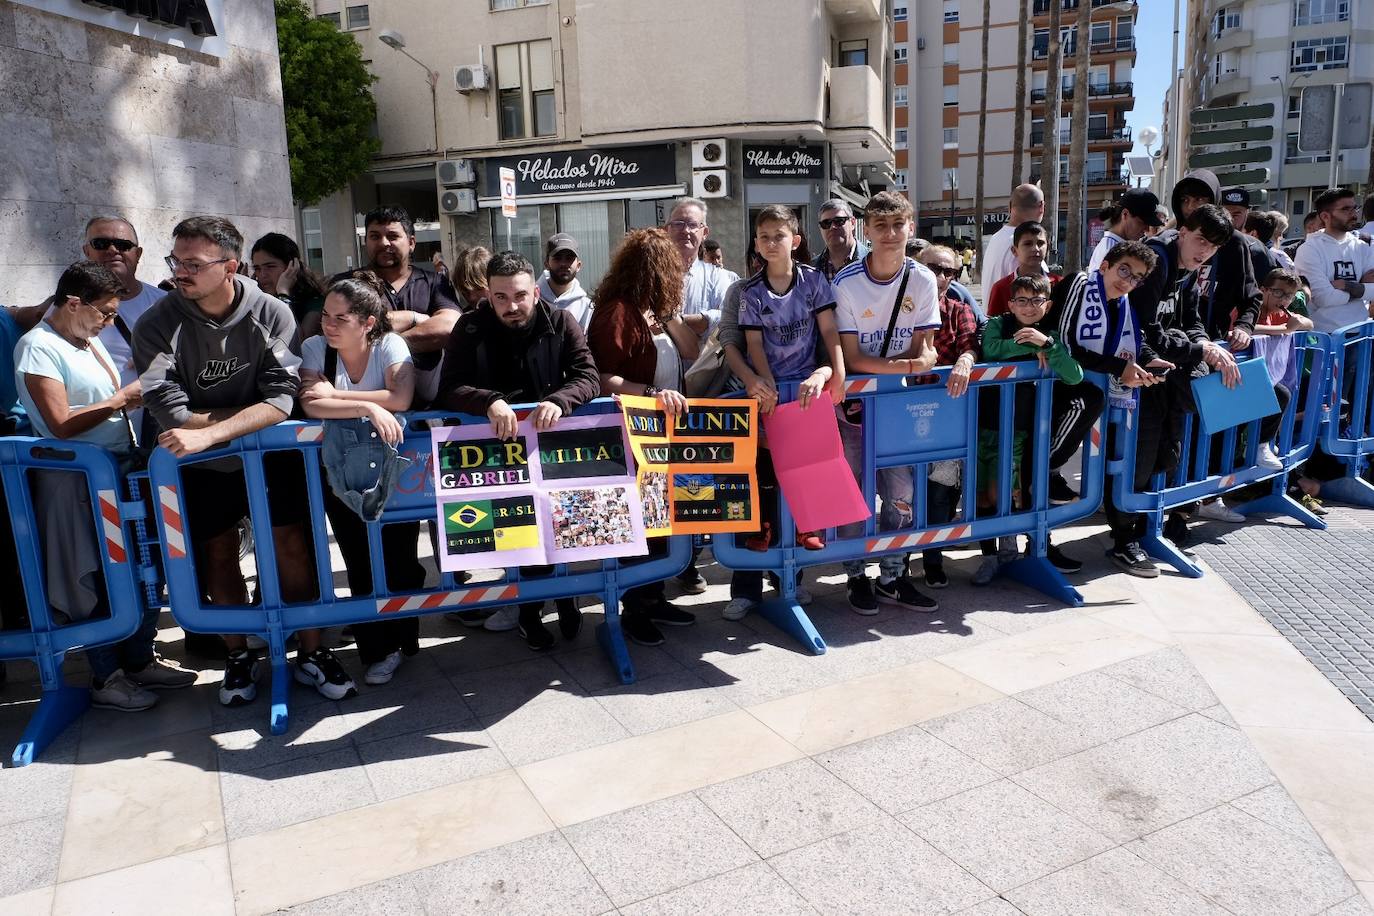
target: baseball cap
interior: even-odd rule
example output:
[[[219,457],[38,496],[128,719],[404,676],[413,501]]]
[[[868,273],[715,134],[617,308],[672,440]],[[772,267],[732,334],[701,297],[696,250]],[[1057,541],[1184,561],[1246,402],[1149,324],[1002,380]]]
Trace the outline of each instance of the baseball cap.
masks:
[[[1156,227],[1165,225],[1158,212],[1160,204],[1157,196],[1150,191],[1142,188],[1131,188],[1124,192],[1120,199],[1120,204],[1123,209],[1145,222],[1147,226]]]
[[[576,239],[569,234],[560,232],[555,234],[548,239],[546,245],[546,258],[560,251],[568,251],[576,256],[580,256],[578,243]]]
[[[1222,192],[1222,203],[1228,205],[1234,205],[1249,208],[1251,203],[1249,192],[1244,188],[1236,187],[1227,189]]]

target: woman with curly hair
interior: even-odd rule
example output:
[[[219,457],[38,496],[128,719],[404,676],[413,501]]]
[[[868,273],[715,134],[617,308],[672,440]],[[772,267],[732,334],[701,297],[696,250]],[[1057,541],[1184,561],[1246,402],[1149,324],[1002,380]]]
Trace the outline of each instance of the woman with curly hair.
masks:
[[[683,283],[682,261],[677,249],[662,229],[639,229],[626,234],[595,294],[596,305],[586,338],[600,373],[602,395],[626,394],[653,397],[669,417],[685,410],[687,405],[682,390],[682,374],[698,354],[698,337],[682,320],[681,306]],[[657,625],[686,626],[695,622],[695,616],[666,601],[663,581],[628,590],[623,596],[622,628],[627,636],[641,645],[660,645],[665,641]],[[665,539],[650,539],[650,555],[666,553]]]

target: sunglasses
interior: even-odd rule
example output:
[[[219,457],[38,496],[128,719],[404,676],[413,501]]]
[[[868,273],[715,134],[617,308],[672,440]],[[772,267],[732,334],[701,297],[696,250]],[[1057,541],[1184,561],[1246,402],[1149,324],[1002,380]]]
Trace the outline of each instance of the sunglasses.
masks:
[[[818,224],[822,230],[827,230],[845,226],[850,220],[851,216],[836,216],[830,218],[819,220]]]
[[[94,237],[88,242],[94,250],[101,251],[105,251],[113,247],[118,253],[125,253],[136,247],[136,242],[126,239],[103,237]]]
[[[927,265],[929,270],[937,276],[944,276],[953,279],[957,278],[961,272],[961,268],[952,268],[933,265]]]

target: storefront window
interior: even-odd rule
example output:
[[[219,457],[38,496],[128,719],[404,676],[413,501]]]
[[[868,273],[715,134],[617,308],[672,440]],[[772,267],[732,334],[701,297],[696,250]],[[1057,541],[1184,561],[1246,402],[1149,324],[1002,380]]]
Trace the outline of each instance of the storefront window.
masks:
[[[516,217],[510,221],[510,238],[507,242],[507,220],[503,217],[499,208],[491,208],[493,249],[497,251],[513,250],[525,256],[536,268],[536,276],[542,271],[543,255],[543,240],[540,225],[540,206],[523,206],[518,209]]]
[[[610,250],[611,246],[607,203],[603,201],[558,204],[558,229],[571,235],[579,242],[579,255],[582,265],[579,280],[583,288],[591,294],[609,266]]]

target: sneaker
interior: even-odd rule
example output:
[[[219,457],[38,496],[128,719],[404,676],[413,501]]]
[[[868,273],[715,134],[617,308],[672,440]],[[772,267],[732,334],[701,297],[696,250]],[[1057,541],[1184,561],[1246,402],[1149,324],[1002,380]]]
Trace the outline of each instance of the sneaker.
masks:
[[[1258,446],[1256,461],[1256,466],[1266,470],[1273,470],[1277,471],[1283,469],[1283,463],[1280,458],[1276,455],[1270,443],[1266,442]]]
[[[1299,501],[1301,505],[1309,511],[1319,516],[1323,516],[1328,515],[1329,511],[1318,498],[1308,494],[1304,494]]]
[[[825,548],[825,543],[824,538],[821,532],[798,532],[796,539],[797,546],[807,550],[818,551]]]
[[[258,660],[246,650],[240,650],[231,654],[227,657],[223,679],[219,691],[219,700],[223,706],[238,706],[252,702],[256,696],[256,687],[255,682],[258,676]]]
[[[948,577],[944,570],[943,566],[933,566],[924,568],[924,580],[928,588],[937,589],[942,589],[948,587],[949,583]]]
[[[1192,541],[1192,536],[1189,531],[1187,516],[1179,513],[1171,513],[1164,523],[1162,531],[1163,536],[1174,544],[1181,550],[1189,545]]]
[[[575,597],[565,599],[557,599],[555,603],[557,610],[560,633],[565,641],[574,641],[580,633],[583,621],[583,617]]]
[[[404,657],[400,651],[396,649],[382,660],[368,666],[364,678],[366,684],[375,686],[385,684],[391,681],[396,671],[403,662]]]
[[[495,632],[502,632],[516,629],[519,622],[519,608],[514,605],[506,605],[499,608],[483,622],[482,626],[485,630]]]
[[[1062,573],[1072,574],[1080,572],[1084,566],[1082,562],[1069,556],[1053,544],[1049,544],[1046,551],[1047,557],[1052,566]]]
[[[1049,480],[1049,502],[1054,505],[1064,505],[1079,500],[1079,494],[1071,488],[1061,473],[1051,473]]]
[[[846,588],[849,605],[855,613],[865,616],[871,616],[878,613],[878,604],[874,593],[872,581],[865,575],[848,578]]]
[[[146,689],[179,689],[191,686],[196,682],[197,673],[183,668],[175,662],[156,655],[152,661],[141,670],[128,672],[127,678],[135,684]]]
[[[1242,523],[1246,520],[1245,516],[1229,508],[1222,499],[1219,498],[1211,502],[1204,502],[1197,511],[1198,518],[1214,521],[1236,524]]]
[[[980,559],[980,564],[971,579],[971,584],[975,586],[987,586],[996,576],[1001,564],[997,556],[993,555],[985,555]]]
[[[544,651],[549,649],[554,645],[556,640],[553,634],[544,625],[542,619],[543,602],[532,602],[521,606],[519,614],[518,631],[521,637],[525,639],[529,648],[534,651]]]
[[[704,593],[707,588],[707,583],[695,567],[690,567],[677,576],[676,580],[681,590],[685,594],[695,595]]]
[[[487,620],[496,613],[493,609],[488,608],[471,611],[452,611],[444,614],[445,619],[456,622],[472,629],[483,628]]]
[[[295,666],[295,679],[300,683],[315,687],[320,694],[331,700],[339,700],[354,697],[357,693],[355,685],[341,664],[329,649],[322,647],[301,658],[299,651]]]
[[[875,589],[876,598],[879,603],[900,607],[909,610],[930,613],[938,611],[938,602],[916,589],[907,576],[902,575],[886,583],[879,581]]]
[[[1142,578],[1156,578],[1159,574],[1158,568],[1143,550],[1138,543],[1133,541],[1110,551],[1108,555],[1117,565],[1130,574]]]
[[[118,669],[107,678],[100,688],[92,687],[90,695],[91,705],[95,707],[130,712],[147,710],[158,703],[158,697],[150,691],[133,682],[122,669]]]
[[[1011,535],[1009,536],[1002,536],[997,539],[997,558],[1000,563],[1010,563],[1019,557],[1020,553],[1017,536]]]
[[[644,612],[635,612],[626,610],[621,616],[621,627],[626,637],[638,644],[646,646],[658,646],[663,644],[665,640],[662,633]]]
[[[676,606],[666,600],[662,600],[648,610],[647,615],[649,620],[656,624],[662,625],[683,627],[692,625],[696,623],[695,615]]]
[[[723,619],[731,621],[737,621],[741,620],[757,607],[760,602],[747,598],[740,597],[731,599],[723,608],[721,614]]]

